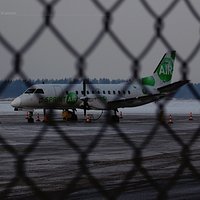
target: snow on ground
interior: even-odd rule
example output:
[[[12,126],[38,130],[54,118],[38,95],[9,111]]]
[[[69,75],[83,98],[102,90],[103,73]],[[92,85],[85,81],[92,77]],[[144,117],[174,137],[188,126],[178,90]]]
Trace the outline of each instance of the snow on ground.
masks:
[[[200,101],[194,100],[181,100],[173,99],[169,101],[168,101],[164,108],[167,114],[187,114],[191,112],[194,114],[200,114]],[[120,110],[124,113],[137,114],[153,114],[157,112],[158,106],[156,103],[151,103],[142,106],[131,108],[125,108],[122,110]]]

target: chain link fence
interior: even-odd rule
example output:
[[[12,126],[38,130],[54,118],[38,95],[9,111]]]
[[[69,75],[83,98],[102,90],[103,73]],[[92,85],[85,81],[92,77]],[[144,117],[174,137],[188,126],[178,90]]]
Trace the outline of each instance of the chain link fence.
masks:
[[[194,132],[189,142],[183,141],[179,135],[165,122],[157,120],[155,125],[150,130],[148,136],[138,148],[129,138],[126,133],[122,131],[119,124],[103,124],[95,137],[86,150],[82,150],[59,126],[55,121],[53,125],[55,132],[62,138],[64,142],[72,148],[78,157],[78,164],[80,169],[76,175],[65,185],[61,199],[68,199],[73,192],[76,186],[80,181],[83,174],[93,187],[97,189],[103,198],[108,199],[118,199],[128,188],[129,181],[135,177],[136,171],[140,173],[146,181],[157,193],[157,199],[169,199],[168,192],[174,187],[181,176],[186,169],[190,170],[195,179],[200,180],[200,174],[191,161],[191,155],[190,157],[191,148],[199,136],[200,127]],[[173,0],[164,10],[161,14],[158,14],[151,5],[149,1],[143,0],[139,1],[149,15],[155,22],[153,25],[154,30],[154,34],[141,53],[137,56],[132,53],[124,44],[112,27],[112,24],[115,19],[114,15],[123,4],[127,4],[125,0],[116,0],[110,8],[105,7],[103,1],[97,0],[91,0],[90,2],[103,17],[99,23],[101,29],[98,33],[95,38],[81,54],[56,26],[53,22],[53,18],[57,15],[55,7],[63,0],[53,0],[49,3],[44,0],[34,0],[43,7],[42,22],[28,40],[24,43],[20,49],[16,49],[6,38],[7,37],[0,32],[0,45],[3,46],[12,57],[12,71],[5,77],[5,81],[0,85],[0,93],[2,93],[8,85],[7,80],[12,80],[17,75],[24,80],[28,80],[24,83],[29,87],[31,86],[30,78],[24,72],[22,67],[24,56],[33,46],[44,33],[45,30],[49,30],[65,49],[69,53],[75,58],[76,62],[75,68],[76,72],[75,79],[89,79],[86,75],[87,63],[88,59],[107,35],[132,64],[131,71],[131,80],[136,81],[140,83],[139,71],[141,67],[141,62],[149,53],[153,48],[157,41],[161,42],[164,47],[168,50],[173,50],[174,46],[170,42],[164,35],[165,27],[165,20],[180,3],[184,3],[188,10],[192,15],[194,20],[199,26],[200,22],[200,13],[195,7],[191,1],[187,0]],[[133,154],[132,161],[133,168],[126,173],[124,178],[119,186],[110,190],[106,189],[91,172],[89,166],[89,155],[97,146],[106,132],[108,126],[112,126],[116,133],[131,150]],[[143,164],[144,161],[142,156],[143,151],[154,138],[160,127],[162,126],[180,148],[179,154],[181,158],[180,164],[175,173],[166,185],[161,187],[157,181],[153,178]],[[36,199],[51,199],[42,190],[28,175],[26,171],[26,160],[30,155],[41,143],[43,139],[43,134],[48,131],[48,125],[44,124],[43,129],[39,132],[31,144],[21,154],[0,134],[0,143],[5,151],[9,152],[15,159],[15,176],[0,193],[0,199],[7,199],[13,188],[17,185],[20,180],[24,182],[30,188]],[[190,64],[198,54],[200,50],[200,39],[187,58],[183,57],[177,52],[177,59],[180,64],[182,80],[189,80],[188,76],[190,68]],[[168,100],[157,103],[157,118],[159,118],[160,112],[164,110]],[[199,94],[195,89],[192,84],[187,84],[190,90],[198,101],[200,98]],[[132,82],[127,82],[124,86],[125,91]],[[53,114],[53,110],[49,111]],[[94,87],[92,84],[90,87]]]

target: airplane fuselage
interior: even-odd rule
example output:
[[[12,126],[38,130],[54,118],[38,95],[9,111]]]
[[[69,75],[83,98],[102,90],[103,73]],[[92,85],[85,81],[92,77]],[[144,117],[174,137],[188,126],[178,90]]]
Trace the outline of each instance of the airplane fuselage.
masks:
[[[21,95],[14,100],[15,107],[22,108],[31,108],[36,109],[43,108],[68,109],[83,108],[83,104],[84,96],[87,100],[89,106],[88,109],[107,109],[109,102],[120,100],[120,104],[116,107],[130,107],[139,106],[147,103],[143,101],[136,101],[123,103],[123,100],[131,99],[135,98],[136,99],[142,96],[147,95],[143,91],[142,87],[138,84],[132,84],[127,88],[123,90],[124,84],[97,84],[87,85],[86,90],[86,94],[84,94],[82,84],[77,84],[73,85],[67,84],[38,84],[32,86]],[[152,91],[150,92],[155,94],[158,91],[151,88],[147,89]],[[110,105],[109,108],[112,108],[112,105]],[[151,100],[154,101],[154,99]]]

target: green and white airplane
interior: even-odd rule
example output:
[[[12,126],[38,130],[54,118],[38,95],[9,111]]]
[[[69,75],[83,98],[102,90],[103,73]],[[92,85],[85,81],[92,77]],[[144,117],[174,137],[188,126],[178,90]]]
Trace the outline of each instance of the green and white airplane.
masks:
[[[172,83],[171,82],[172,77],[174,69],[174,62],[176,54],[175,50],[165,54],[158,65],[153,74],[153,75],[143,78],[138,82],[129,83],[128,87],[124,89],[124,84],[94,84],[90,85],[85,82],[82,84],[76,84],[72,85],[68,84],[38,84],[34,85],[29,88],[22,94],[11,102],[11,105],[17,110],[29,109],[31,112],[35,109],[53,109],[72,110],[72,119],[77,120],[77,116],[75,114],[75,109],[83,109],[86,116],[86,110],[113,110],[115,115],[111,118],[119,122],[119,118],[116,113],[118,108],[133,107],[139,106],[159,100],[174,93],[174,92],[189,81],[180,81]]]

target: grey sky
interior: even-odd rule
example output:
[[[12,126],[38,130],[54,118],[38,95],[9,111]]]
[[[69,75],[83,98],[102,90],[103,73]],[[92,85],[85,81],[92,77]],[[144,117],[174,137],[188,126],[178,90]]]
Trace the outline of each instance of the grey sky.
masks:
[[[63,0],[55,6],[55,14],[53,22],[66,39],[81,53],[85,51],[102,28],[102,14],[94,5],[90,0]],[[77,60],[67,51],[63,47],[47,28],[44,33],[24,56],[23,70],[29,78],[67,78],[75,76],[76,72],[75,64]],[[0,0],[0,32],[16,49],[20,49],[34,31],[42,22],[43,7],[35,0]],[[154,20],[141,4],[138,0],[126,0],[119,9],[114,13],[112,27],[116,34],[132,53],[137,56],[142,52],[154,34]],[[185,2],[181,0],[172,12],[165,19],[164,35],[177,52],[184,58],[188,57],[200,38],[200,27],[198,22],[194,17],[186,6]],[[87,58],[87,76],[93,78],[100,78],[105,77],[113,79],[122,78],[127,80],[130,76],[130,68],[131,62],[119,49],[107,34],[96,50]],[[163,44],[158,40],[146,57],[142,61],[141,76],[151,75],[166,50]],[[12,58],[8,51],[0,43],[0,79],[3,79],[12,69]],[[200,51],[190,64],[190,73],[189,78],[194,82],[199,82],[200,66]],[[172,0],[148,0],[148,2],[158,14],[162,13]],[[180,79],[180,64],[176,62],[173,80],[175,81]],[[108,9],[116,0],[98,0]],[[191,0],[196,10],[200,15],[200,0]]]

